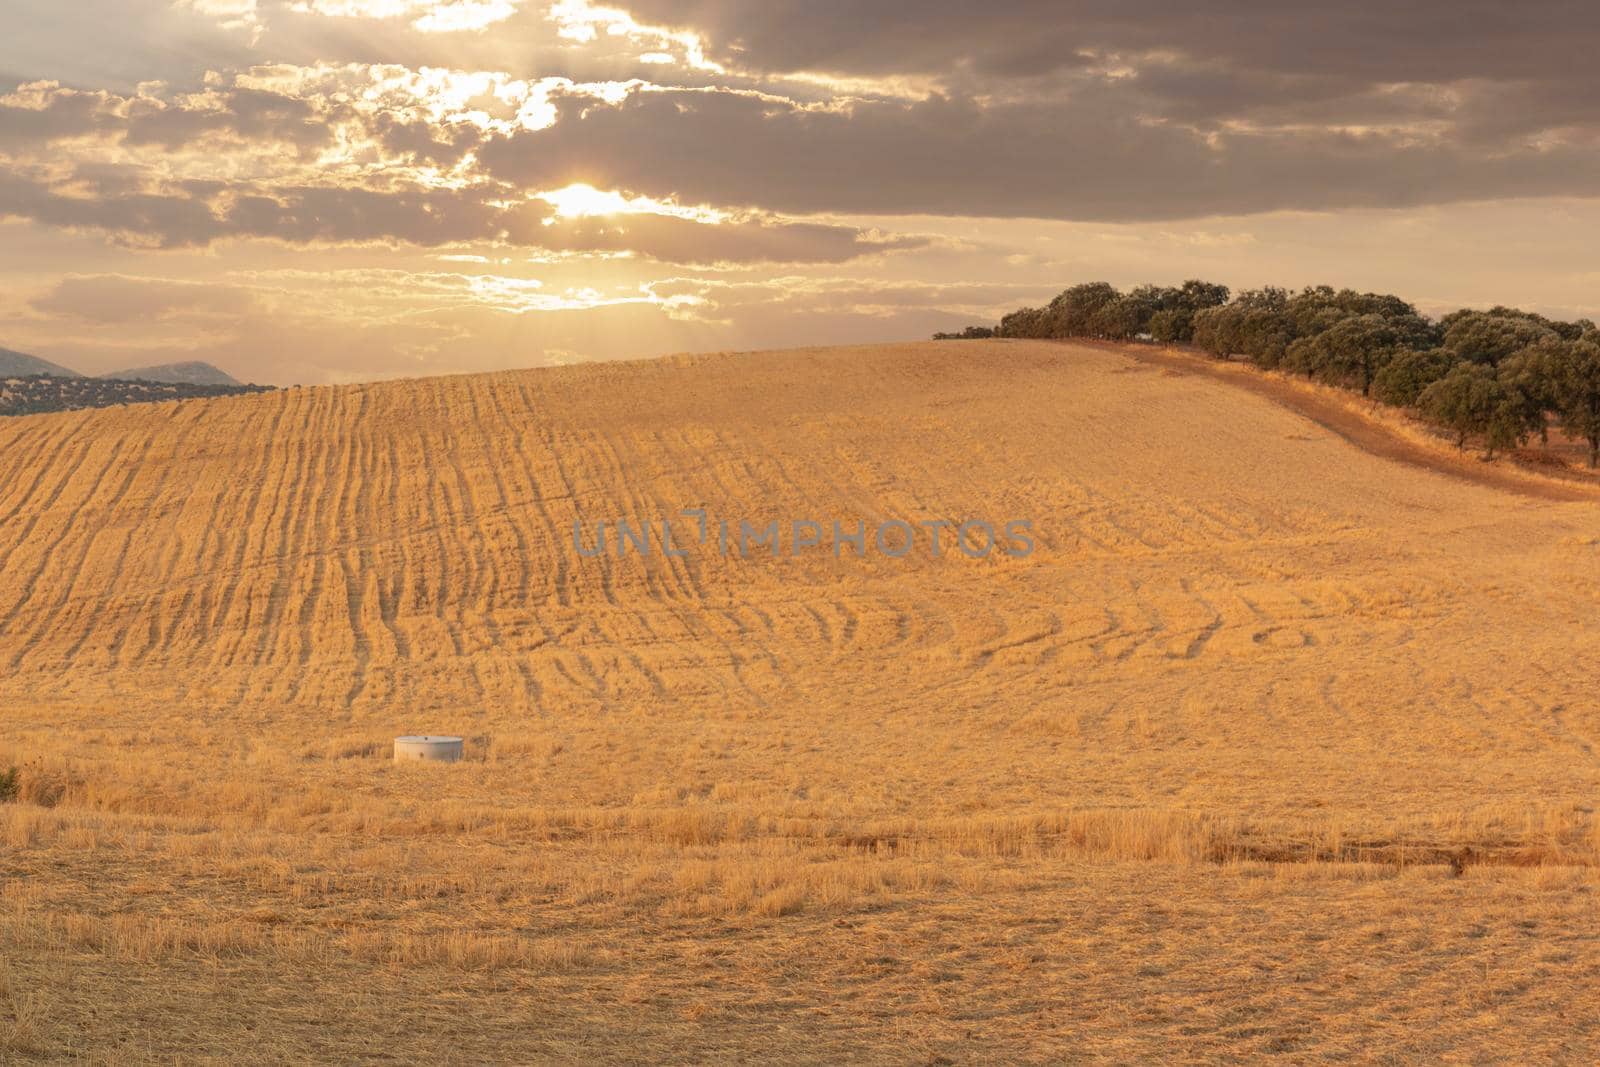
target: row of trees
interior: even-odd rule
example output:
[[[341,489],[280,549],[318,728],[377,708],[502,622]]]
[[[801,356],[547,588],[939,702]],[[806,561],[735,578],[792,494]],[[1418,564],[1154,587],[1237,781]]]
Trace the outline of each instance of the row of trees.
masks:
[[[1124,295],[1104,281],[1070,287],[1044,308],[1024,308],[1004,316],[996,333],[1000,337],[1045,339],[1050,338],[1089,337],[1111,340],[1130,340],[1145,334],[1163,343],[1187,343],[1192,340],[1196,317],[1204,310],[1227,304],[1229,293],[1228,287],[1191,279],[1179,287],[1141,286]]]
[[[1133,340],[1194,345],[1219,358],[1243,357],[1254,364],[1353,389],[1386,403],[1412,409],[1454,432],[1459,448],[1472,436],[1484,440],[1487,455],[1547,436],[1552,417],[1570,435],[1588,442],[1590,467],[1600,466],[1600,332],[1592,321],[1562,322],[1512,308],[1464,309],[1434,321],[1397,296],[1317,286],[1294,292],[1272,286],[1231,295],[1225,286],[1191,279],[1179,287],[1140,286],[1125,294],[1103,281],[1072,286],[1043,308],[1023,308],[1006,315],[992,335],[1009,338]],[[982,326],[945,338],[981,336]]]

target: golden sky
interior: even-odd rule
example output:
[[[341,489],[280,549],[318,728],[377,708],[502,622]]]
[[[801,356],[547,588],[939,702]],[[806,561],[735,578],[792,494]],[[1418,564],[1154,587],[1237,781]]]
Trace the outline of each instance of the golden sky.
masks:
[[[0,343],[92,374],[160,362],[205,359],[244,379],[273,383],[342,381],[720,349],[914,338],[998,315],[1083,280],[1171,283],[1198,276],[1238,286],[1325,283],[1399,292],[1431,312],[1504,301],[1558,315],[1600,317],[1593,252],[1600,215],[1593,9],[1569,4],[1346,3],[1311,12],[1250,0],[1204,5],[1165,0],[958,3],[954,0],[621,0],[614,9],[582,0],[9,0],[0,18]]]

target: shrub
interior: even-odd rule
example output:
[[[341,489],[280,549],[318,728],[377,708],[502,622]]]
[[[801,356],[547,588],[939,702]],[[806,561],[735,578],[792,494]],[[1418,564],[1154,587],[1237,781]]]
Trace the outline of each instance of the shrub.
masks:
[[[19,772],[16,767],[12,767],[0,774],[0,803],[12,803],[18,799],[20,792],[20,779]]]

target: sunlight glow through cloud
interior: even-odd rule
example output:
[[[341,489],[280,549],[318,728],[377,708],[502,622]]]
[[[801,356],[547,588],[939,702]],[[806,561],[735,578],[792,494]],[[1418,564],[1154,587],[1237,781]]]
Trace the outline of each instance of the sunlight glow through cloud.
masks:
[[[225,30],[251,30],[253,39],[259,37],[261,26],[257,9],[257,0],[174,0],[172,7],[179,10],[187,10],[216,19]]]
[[[584,183],[576,183],[563,188],[537,194],[537,198],[545,201],[553,207],[557,218],[578,218],[634,214],[664,215],[705,223],[722,223],[729,217],[725,213],[703,207],[691,208],[642,196],[628,197],[616,191],[602,191]]]
[[[411,108],[435,126],[466,122],[486,131],[506,133],[547,129],[557,121],[556,95],[582,95],[614,105],[649,84],[641,81],[578,83],[564,77],[547,77],[534,80],[517,79],[503,72],[458,70],[441,67],[409,68],[401,65],[327,64],[303,67],[281,64],[254,67],[233,77],[232,82],[239,87],[305,97],[349,100],[358,110]]]
[[[706,58],[702,39],[696,33],[640,24],[629,12],[616,8],[596,6],[588,0],[560,0],[550,8],[548,16],[557,26],[560,37],[579,43],[594,42],[603,32],[606,36],[651,41],[655,46],[650,52],[650,62],[659,63],[666,49],[675,46],[683,50],[685,65],[695,69],[723,74],[725,68]]]
[[[504,313],[522,314],[536,312],[589,310],[624,305],[649,305],[674,309],[680,305],[646,290],[618,290],[607,292],[593,286],[569,286],[558,292],[547,291],[545,284],[538,279],[510,277],[494,274],[460,276],[472,301]]]
[[[480,30],[511,17],[516,11],[521,0],[450,0],[444,3],[433,0],[300,0],[290,9],[296,12],[335,17],[380,19],[410,18],[412,27],[423,32],[448,32]]]

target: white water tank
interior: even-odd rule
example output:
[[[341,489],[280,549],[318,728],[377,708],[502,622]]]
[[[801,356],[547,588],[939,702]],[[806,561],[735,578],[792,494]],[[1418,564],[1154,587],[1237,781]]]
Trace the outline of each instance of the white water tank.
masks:
[[[394,742],[394,761],[415,761],[454,762],[461,760],[463,755],[463,739],[458,736],[398,736]]]

